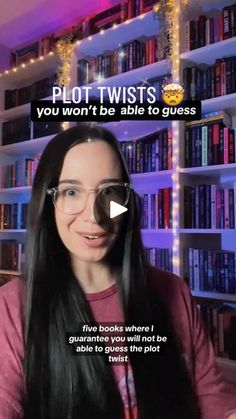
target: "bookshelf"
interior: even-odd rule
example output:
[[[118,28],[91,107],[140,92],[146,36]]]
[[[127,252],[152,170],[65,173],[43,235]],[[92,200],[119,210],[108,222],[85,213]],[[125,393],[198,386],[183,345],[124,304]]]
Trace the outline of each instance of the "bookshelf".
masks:
[[[163,229],[152,228],[142,229],[142,233],[144,245],[149,248],[172,248],[174,252],[173,272],[184,277],[186,269],[184,265],[184,249],[189,248],[220,250],[236,252],[236,229],[208,228],[184,228],[184,204],[183,189],[185,185],[197,185],[204,183],[229,186],[236,182],[236,163],[191,167],[185,167],[184,160],[185,138],[185,122],[155,121],[120,121],[107,123],[106,126],[122,141],[128,141],[137,140],[156,131],[160,131],[166,128],[171,129],[175,139],[176,159],[171,170],[166,170],[141,173],[133,173],[131,177],[135,188],[139,193],[155,194],[158,189],[173,187],[173,196],[178,205],[173,221],[173,228]],[[110,28],[78,41],[71,60],[71,77],[70,88],[77,85],[78,60],[85,59],[91,59],[100,54],[108,53],[135,39],[139,39],[144,42],[148,37],[158,36],[159,30],[158,19],[154,18],[152,12],[148,12]],[[187,10],[181,15],[180,34],[180,81],[185,67],[194,65],[199,66],[213,65],[218,58],[231,56],[236,49],[236,36],[223,40],[189,51],[184,50],[184,28],[187,20],[195,19],[202,14],[210,15],[213,8],[215,13],[223,8],[229,1],[209,1],[197,8],[192,0]],[[57,70],[58,60],[53,52],[47,55],[34,60],[25,65],[3,73],[0,78],[0,121],[2,134],[2,124],[7,121],[28,115],[30,111],[29,103],[9,109],[4,110],[4,90],[9,89],[18,89],[28,84],[52,75]],[[141,83],[146,84],[149,80],[170,74],[173,65],[168,58],[88,84],[95,92],[96,86],[126,86]],[[40,153],[55,134],[33,138],[33,123],[31,123],[29,140],[6,145],[0,145],[0,166],[11,164],[17,159],[34,156]],[[229,94],[207,99],[202,101],[202,109],[203,113],[227,110],[232,119],[232,126],[236,128],[236,92]],[[31,190],[30,185],[12,188],[0,188],[0,203],[28,202]],[[193,297],[200,297],[206,300],[217,300],[236,305],[236,294],[223,293],[210,291],[192,290]],[[22,241],[25,235],[25,230],[1,229],[0,238]],[[236,361],[218,358],[220,364],[226,372],[226,376],[235,381]],[[1,269],[0,274],[9,275],[19,275],[21,272]]]
[[[203,184],[214,185],[227,188],[233,187],[236,180],[236,163],[224,164],[218,164],[194,167],[185,167],[184,149],[185,143],[185,129],[182,123],[179,124],[180,167],[179,172],[181,189],[179,194],[180,204],[184,208],[184,198],[183,189],[185,185],[194,186]],[[236,252],[236,229],[212,228],[201,229],[199,228],[184,228],[184,223],[183,214],[180,214],[179,232],[180,234],[180,275],[185,276],[186,272],[186,258],[184,261],[184,253],[185,249],[209,249],[221,252]],[[225,57],[231,57],[236,49],[236,37],[234,36],[228,39],[220,40],[217,42],[187,51],[184,50],[185,42],[184,37],[187,34],[182,33],[180,58],[181,64],[180,69],[182,76],[185,67],[197,66],[201,69],[214,65],[217,59]],[[236,121],[236,94],[234,92],[229,94],[225,94],[215,97],[202,100],[202,113],[210,113],[225,110],[232,120],[232,127],[235,131]],[[221,302],[230,307],[236,307],[236,295],[225,292],[193,289],[192,293],[198,302],[203,302],[203,309],[208,303],[212,305],[212,311],[207,311],[210,317],[214,311],[214,305]],[[208,18],[217,15],[217,10],[234,3],[225,1],[221,2],[217,1],[212,2],[208,1],[198,5],[190,4],[183,19],[183,25],[187,26],[186,21],[196,20],[199,16],[204,15]],[[217,361],[223,372],[223,374],[228,381],[235,382],[236,362],[233,360],[217,356]],[[204,267],[199,264],[200,276],[201,279],[201,269],[204,273]],[[226,282],[229,278],[225,276]],[[208,260],[208,270],[210,265]],[[213,320],[214,328],[216,325]]]

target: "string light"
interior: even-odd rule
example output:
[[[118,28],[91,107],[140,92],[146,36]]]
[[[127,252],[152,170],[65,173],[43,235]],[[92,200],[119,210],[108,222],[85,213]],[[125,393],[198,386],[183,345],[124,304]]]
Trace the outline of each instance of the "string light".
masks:
[[[68,128],[69,128],[69,122],[63,122],[61,125],[62,129],[65,130]]]
[[[55,51],[58,56],[60,60],[60,65],[58,69],[57,82],[59,86],[65,86],[69,85],[70,81],[71,60],[72,56],[75,46],[76,42],[72,42],[72,35],[71,33],[66,36],[65,37],[60,39],[55,45]]]

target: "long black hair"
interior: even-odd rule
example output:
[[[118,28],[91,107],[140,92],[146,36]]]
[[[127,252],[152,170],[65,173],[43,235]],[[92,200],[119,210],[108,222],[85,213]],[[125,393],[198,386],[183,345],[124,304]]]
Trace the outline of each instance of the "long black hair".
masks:
[[[26,394],[24,402],[25,419],[124,419],[124,410],[122,400],[111,367],[103,355],[72,356],[71,349],[66,343],[66,333],[76,331],[81,322],[94,322],[94,318],[82,288],[73,272],[69,253],[63,244],[58,234],[55,221],[53,205],[47,193],[48,188],[57,186],[64,159],[69,149],[75,145],[89,140],[101,140],[107,142],[115,152],[121,164],[123,180],[130,183],[130,177],[117,141],[111,132],[98,125],[91,123],[68,129],[55,136],[46,147],[41,157],[34,180],[29,214],[26,249],[25,274],[26,287],[25,320],[25,376]],[[121,269],[117,285],[125,322],[131,324],[158,324],[158,331],[164,335],[168,335],[168,342],[161,354],[145,355],[130,353],[130,362],[132,367],[139,414],[139,419],[191,419],[199,419],[200,415],[194,390],[181,356],[179,344],[169,318],[161,302],[157,300],[153,305],[148,283],[148,270],[140,233],[139,212],[136,195],[131,190],[124,226],[109,256],[110,263],[115,263]]]

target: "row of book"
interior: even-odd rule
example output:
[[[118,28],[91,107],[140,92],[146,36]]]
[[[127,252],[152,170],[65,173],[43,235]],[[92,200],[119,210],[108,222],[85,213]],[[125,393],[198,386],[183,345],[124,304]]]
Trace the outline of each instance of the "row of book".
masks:
[[[200,121],[200,123],[186,123],[185,138],[185,167],[193,167],[214,165],[236,163],[236,131],[226,126],[220,118],[212,118],[207,118]]]
[[[204,68],[200,68],[196,66],[186,67],[183,71],[183,82],[185,90],[185,99],[198,100],[203,100],[219,96],[230,94],[236,92],[236,56],[221,58],[217,59],[214,65],[204,66]]]
[[[171,271],[172,271],[173,267],[172,260],[172,249],[167,249],[169,248],[164,249],[160,248],[145,248],[145,254],[147,259],[150,264],[164,270]]]
[[[120,47],[114,51],[105,55],[100,55],[94,58],[86,59],[82,59],[78,61],[78,85],[84,85],[102,78],[106,78],[125,72],[132,70],[139,67],[154,63],[165,58],[158,39],[157,37],[144,41],[134,40]]]
[[[214,301],[208,302],[210,301],[199,302],[198,307],[200,311],[205,325],[212,342],[215,354],[217,356],[223,357],[229,359],[236,360],[236,309],[229,305]]]
[[[0,240],[0,263],[1,269],[16,271],[22,271],[22,269],[24,262],[24,244],[22,243],[17,242],[17,240]]]
[[[157,171],[168,170],[172,169],[172,129],[165,129],[158,132],[153,133],[146,136],[141,139],[134,141],[123,141],[119,142],[120,147],[125,159],[127,163],[128,169],[130,173],[140,173]]]
[[[56,39],[55,41],[54,35],[51,34],[42,38],[38,41],[30,44],[26,46],[11,52],[10,57],[10,63],[11,67],[15,67],[28,62],[31,60],[36,59],[39,57],[49,54],[49,52],[53,50],[55,43]]]
[[[8,188],[24,186],[30,186],[33,184],[33,180],[38,164],[41,155],[39,155],[32,158],[26,158],[19,160],[15,161],[14,164],[9,165],[1,167],[1,188]]]
[[[37,100],[48,97],[52,95],[52,87],[55,85],[57,76],[54,74],[53,76],[36,81],[33,84],[27,85],[19,89],[5,90],[5,109],[9,109],[18,106],[31,102],[33,100]]]
[[[6,145],[20,142],[29,140],[32,138],[37,138],[47,136],[61,131],[61,123],[56,121],[52,122],[43,122],[39,121],[31,123],[30,116],[24,116],[16,119],[3,122],[2,127],[2,145]]]
[[[184,199],[185,211],[184,222],[185,228],[214,229],[236,229],[236,224],[235,220],[236,214],[235,212],[236,208],[236,183],[233,188],[221,188],[216,185],[207,185],[204,184],[196,186],[184,186]]]
[[[115,24],[119,24],[125,21],[148,11],[153,7],[153,4],[157,1],[153,0],[127,0],[117,5],[90,16],[86,19],[80,20],[74,25],[68,29],[52,34],[45,36],[38,41],[12,52],[10,57],[11,65],[14,67],[28,61],[48,54],[49,52],[54,50],[56,42],[62,37],[70,36],[71,41],[81,40],[102,30],[108,29]]]
[[[199,16],[197,19],[188,21],[185,24],[185,51],[192,50],[198,48],[236,36],[236,4],[232,4],[232,5],[224,7],[220,13],[214,16],[208,17],[204,15]]]
[[[208,291],[222,293],[236,294],[236,252],[212,250],[190,248],[185,250],[186,272],[186,279],[191,290],[198,291]]]
[[[8,230],[9,229],[26,229],[27,213],[29,204],[28,203],[24,203],[18,202],[19,203],[7,204],[0,204],[0,229]]]
[[[141,227],[144,229],[157,229],[155,228],[163,229],[167,229],[172,228],[172,188],[162,188],[164,189],[159,189],[157,193],[153,194],[139,194],[140,204],[140,215]]]
[[[31,136],[31,121],[29,116],[25,116],[12,120],[6,121],[2,123],[2,145],[5,145],[18,142],[29,140]]]

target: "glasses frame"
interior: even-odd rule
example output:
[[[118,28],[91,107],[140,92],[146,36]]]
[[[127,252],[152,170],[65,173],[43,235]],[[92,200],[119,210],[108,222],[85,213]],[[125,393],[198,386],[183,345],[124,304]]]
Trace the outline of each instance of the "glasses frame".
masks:
[[[91,189],[85,190],[87,193],[87,195],[92,192],[97,193],[97,196],[99,196],[100,191],[107,187],[116,185],[121,186],[125,186],[127,195],[125,203],[122,205],[126,206],[129,200],[130,196],[131,189],[133,189],[132,185],[130,183],[124,182],[109,182],[101,185],[96,189]],[[59,186],[57,187],[48,188],[46,192],[47,192],[47,194],[51,196],[54,207],[58,209],[60,212],[60,209],[56,207],[56,195],[59,189]],[[81,210],[77,212],[69,215],[75,215],[81,212],[82,210]],[[61,210],[64,214],[68,214],[63,211]]]

